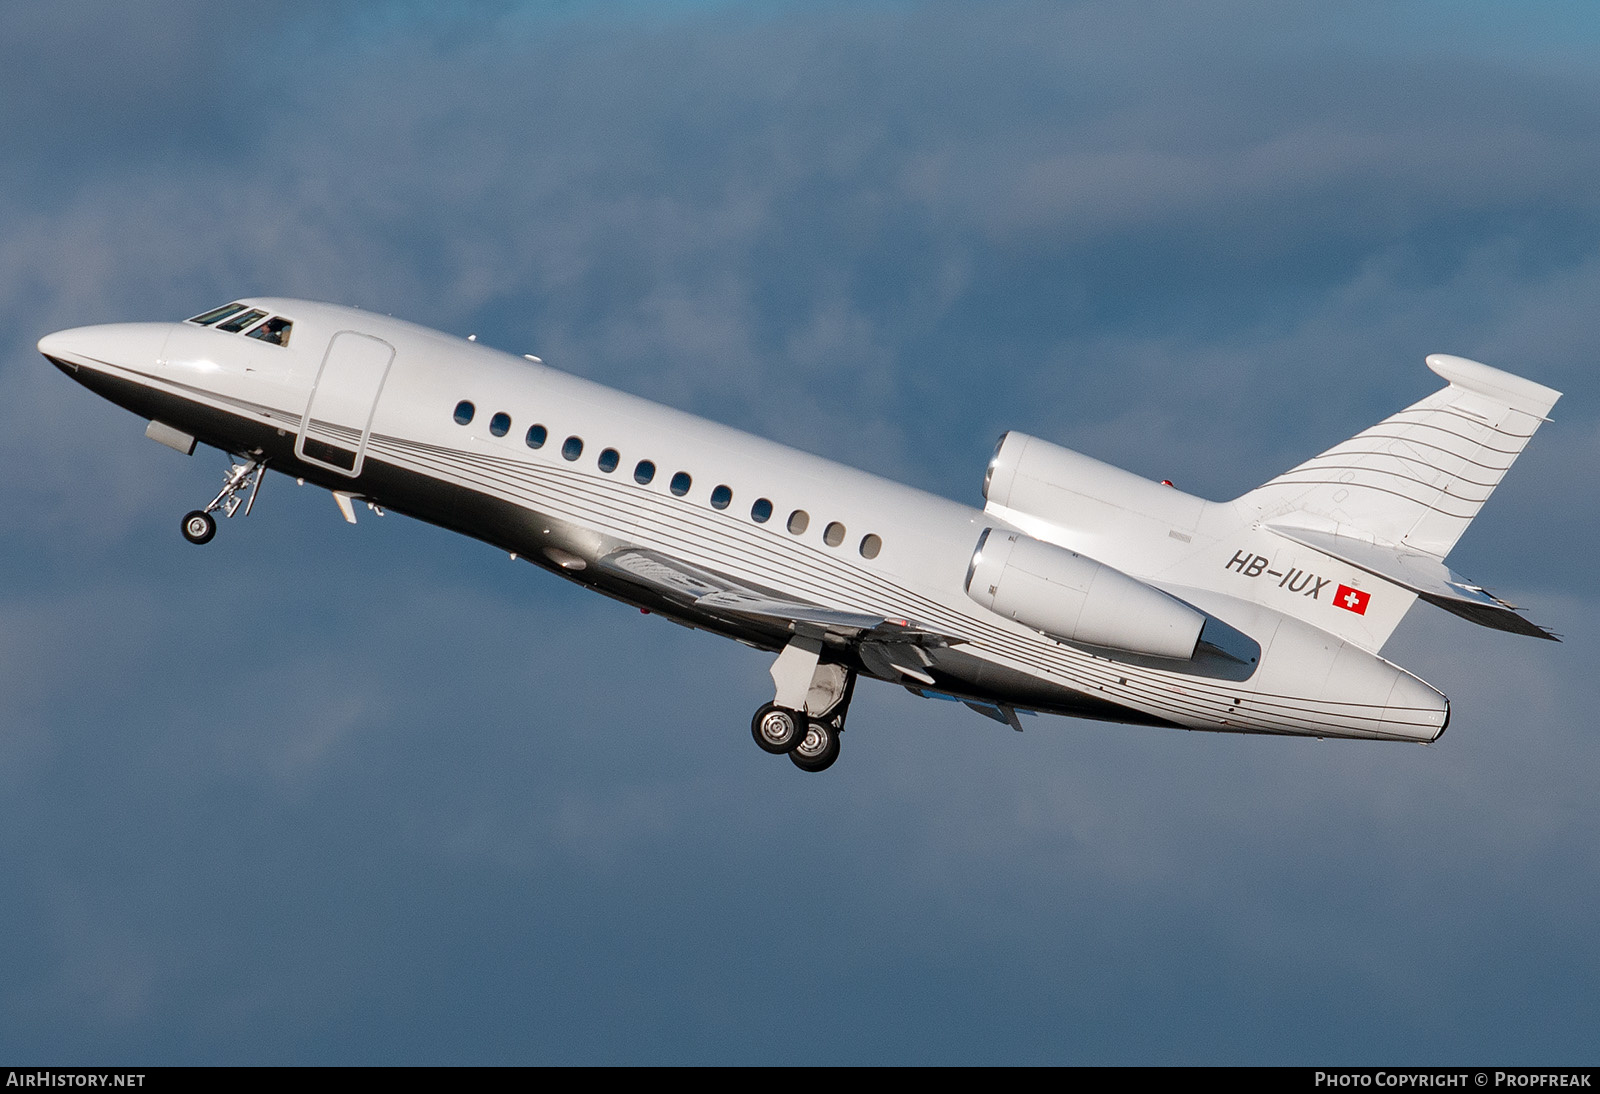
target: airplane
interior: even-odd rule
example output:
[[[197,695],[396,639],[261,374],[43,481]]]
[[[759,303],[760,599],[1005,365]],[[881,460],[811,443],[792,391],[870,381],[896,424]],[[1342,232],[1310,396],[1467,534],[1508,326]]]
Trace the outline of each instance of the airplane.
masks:
[[[1561,394],[1476,361],[1436,353],[1425,361],[1446,387],[1232,501],[1210,502],[1019,431],[1003,434],[983,475],[983,508],[973,508],[566,374],[540,361],[359,309],[293,299],[242,298],[184,321],[86,326],[45,335],[39,352],[84,387],[148,420],[146,436],[189,456],[203,443],[230,456],[222,490],[182,520],[182,535],[199,545],[215,536],[217,516],[249,515],[268,469],[329,490],[350,524],[360,504],[450,528],[634,607],[772,653],[773,698],[752,715],[754,743],[812,773],[834,764],[857,680],[863,675],[955,703],[1020,732],[1022,715],[1044,713],[1164,728],[1431,743],[1447,729],[1451,705],[1440,691],[1379,655],[1387,639],[1418,599],[1488,628],[1556,640],[1509,603],[1451,571],[1444,560]]]

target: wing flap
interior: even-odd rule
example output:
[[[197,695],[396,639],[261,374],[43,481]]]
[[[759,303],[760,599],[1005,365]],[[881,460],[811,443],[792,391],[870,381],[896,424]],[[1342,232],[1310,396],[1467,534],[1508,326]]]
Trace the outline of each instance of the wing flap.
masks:
[[[861,632],[873,630],[886,622],[885,617],[826,608],[788,599],[783,599],[737,590],[726,590],[699,597],[694,602],[696,607],[716,611],[728,611],[775,621],[811,624],[825,629]]]
[[[942,646],[964,641],[958,637],[941,634],[906,620],[803,600],[748,583],[650,549],[626,547],[598,559],[595,568],[666,596],[690,610],[724,617],[732,615],[797,629],[818,630],[856,639],[868,634],[902,643]]]

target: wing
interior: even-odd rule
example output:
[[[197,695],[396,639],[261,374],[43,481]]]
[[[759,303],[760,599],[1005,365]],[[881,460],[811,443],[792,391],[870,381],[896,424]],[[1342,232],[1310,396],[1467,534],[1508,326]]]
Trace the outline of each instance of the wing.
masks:
[[[597,570],[665,597],[693,613],[778,626],[797,633],[831,634],[873,645],[906,645],[943,646],[963,641],[957,637],[938,633],[908,620],[806,601],[679,560],[658,550],[624,547],[597,560]]]

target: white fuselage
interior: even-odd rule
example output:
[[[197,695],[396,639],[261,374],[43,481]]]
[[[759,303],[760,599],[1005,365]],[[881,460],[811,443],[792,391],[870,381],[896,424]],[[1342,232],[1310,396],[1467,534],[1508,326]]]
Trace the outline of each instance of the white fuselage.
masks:
[[[299,300],[259,299],[247,304],[293,319],[286,347],[188,323],[82,327],[42,339],[40,349],[82,383],[139,414],[229,452],[263,459],[274,470],[457,530],[636,605],[770,649],[782,649],[788,629],[772,620],[702,609],[645,580],[631,580],[604,565],[619,550],[634,549],[789,600],[898,621],[944,638],[918,647],[916,661],[831,636],[826,655],[916,691],[984,704],[1199,729],[1430,741],[1443,731],[1449,707],[1440,693],[1376,655],[1377,644],[1310,625],[1300,605],[1232,592],[1250,564],[1227,566],[1231,557],[1286,549],[1234,504],[1212,504],[1150,483],[1159,513],[1099,498],[1110,514],[1091,535],[1002,506],[975,509],[559,372],[536,362],[386,317]],[[1253,640],[1255,660],[1208,653],[1186,662],[1128,655],[1058,639],[981,606],[966,591],[976,546],[986,529],[1023,533],[1079,551],[1156,587]],[[1362,573],[1307,551],[1321,580],[1361,587]],[[1373,608],[1402,615],[1410,601]],[[530,447],[531,427],[543,427],[543,442]]]

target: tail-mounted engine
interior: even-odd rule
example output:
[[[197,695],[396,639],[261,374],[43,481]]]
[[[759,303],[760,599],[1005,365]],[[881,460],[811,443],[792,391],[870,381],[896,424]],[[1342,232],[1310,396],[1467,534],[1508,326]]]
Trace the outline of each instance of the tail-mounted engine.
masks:
[[[1194,654],[1207,617],[1175,598],[1106,565],[1066,549],[1018,533],[989,528],[980,537],[968,571],[965,591],[983,607],[1057,639],[1161,658],[1189,660]]]

